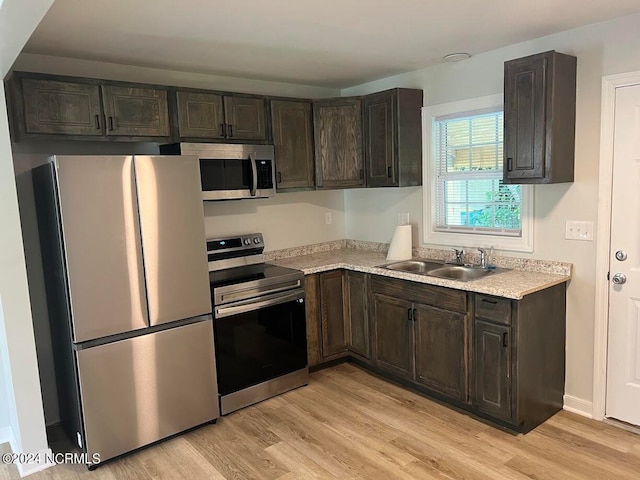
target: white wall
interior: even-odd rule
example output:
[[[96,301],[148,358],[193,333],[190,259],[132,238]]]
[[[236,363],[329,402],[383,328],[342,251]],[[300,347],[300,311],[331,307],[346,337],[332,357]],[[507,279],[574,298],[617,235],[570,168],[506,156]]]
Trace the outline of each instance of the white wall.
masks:
[[[241,234],[259,232],[264,234],[265,245],[267,251],[341,239],[345,239],[345,220],[344,195],[342,191],[318,191],[312,192],[282,193],[271,199],[218,202],[205,202],[206,231],[208,238],[215,238],[229,234]],[[325,224],[325,212],[332,212],[332,225]]]
[[[303,98],[316,98],[340,96],[339,89],[239,78],[168,70],[69,58],[34,54],[22,53],[13,65],[12,70],[75,76],[175,86],[267,95],[278,95]]]
[[[564,240],[565,220],[597,220],[601,84],[602,76],[640,70],[640,14],[569,31],[478,55],[460,63],[440,65],[343,90],[342,95],[362,94],[399,86],[424,89],[424,106],[499,93],[503,92],[503,61],[552,49],[578,57],[575,183],[535,186],[535,250],[531,255],[517,254],[534,258],[565,261],[574,263],[574,276],[568,289],[567,326],[567,366],[566,395],[591,402],[592,398],[595,273],[595,243]],[[345,207],[348,213],[346,231],[349,238],[377,241],[388,241],[399,211],[411,211],[411,220],[422,239],[423,232],[421,188],[400,191],[378,189],[372,190],[351,190],[346,192]]]
[[[5,376],[9,377],[5,371],[3,360],[4,355],[0,355],[0,444],[10,440],[10,403],[5,380]]]
[[[25,264],[20,226],[7,114],[5,102],[0,100],[0,223],[2,230],[0,237],[0,351],[2,370],[6,391],[0,391],[0,396],[7,398],[8,413],[14,451],[37,453],[47,449],[47,443],[40,389]],[[37,0],[27,2],[16,0],[5,0],[0,11],[0,75],[3,79],[8,68],[53,1]],[[18,466],[21,473],[27,473],[40,469],[40,465]],[[0,84],[0,99],[4,100],[4,84]]]

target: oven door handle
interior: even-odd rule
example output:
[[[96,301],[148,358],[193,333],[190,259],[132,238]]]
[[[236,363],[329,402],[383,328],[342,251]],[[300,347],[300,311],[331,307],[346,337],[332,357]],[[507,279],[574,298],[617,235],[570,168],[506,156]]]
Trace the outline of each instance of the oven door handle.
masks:
[[[263,297],[260,299],[253,299],[249,301],[239,302],[235,304],[220,306],[215,308],[215,317],[216,319],[228,317],[233,315],[245,313],[272,306],[298,300],[305,298],[305,294],[303,289],[295,289],[292,293],[278,294]]]
[[[255,153],[250,153],[249,155],[249,159],[251,164],[252,174],[252,185],[250,191],[250,196],[255,197],[257,192],[258,182],[256,158],[255,157]]]

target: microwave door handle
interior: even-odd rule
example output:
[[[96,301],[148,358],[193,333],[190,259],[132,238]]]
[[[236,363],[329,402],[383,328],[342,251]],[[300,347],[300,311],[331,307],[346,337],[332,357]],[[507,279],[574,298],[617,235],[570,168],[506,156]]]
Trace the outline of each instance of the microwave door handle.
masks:
[[[257,167],[256,162],[255,153],[250,153],[249,155],[249,159],[251,163],[252,175],[252,184],[251,188],[250,193],[252,197],[255,197],[257,192],[257,185],[258,181],[257,174]]]

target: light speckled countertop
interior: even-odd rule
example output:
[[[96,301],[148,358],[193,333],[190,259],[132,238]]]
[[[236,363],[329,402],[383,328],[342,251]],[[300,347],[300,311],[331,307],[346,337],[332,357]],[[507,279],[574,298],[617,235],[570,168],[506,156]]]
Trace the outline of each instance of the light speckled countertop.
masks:
[[[389,263],[386,259],[386,254],[378,251],[362,250],[351,248],[337,248],[333,250],[283,258],[269,259],[269,263],[301,270],[306,274],[312,274],[337,269],[345,269],[445,287],[515,299],[521,299],[526,295],[570,280],[570,275],[566,275],[513,269],[512,270],[496,272],[479,279],[465,282],[379,268],[378,265]]]

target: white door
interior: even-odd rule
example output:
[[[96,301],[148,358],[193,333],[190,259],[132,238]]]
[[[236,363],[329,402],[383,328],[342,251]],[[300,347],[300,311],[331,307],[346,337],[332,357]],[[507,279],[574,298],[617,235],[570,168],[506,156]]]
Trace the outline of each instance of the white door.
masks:
[[[610,263],[610,288],[606,416],[640,426],[640,85],[620,87],[616,90],[615,115],[614,153]]]

